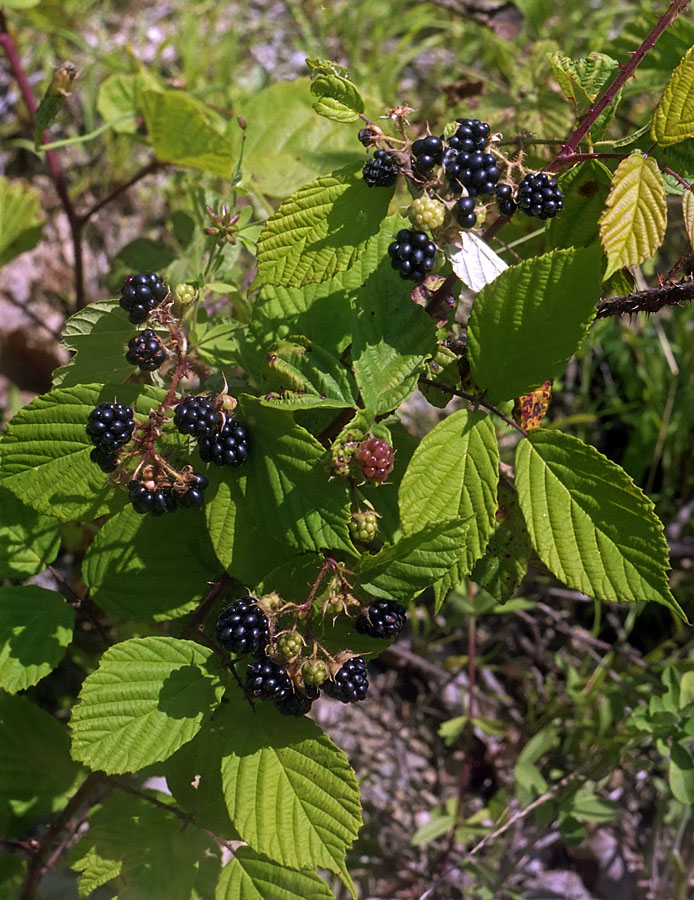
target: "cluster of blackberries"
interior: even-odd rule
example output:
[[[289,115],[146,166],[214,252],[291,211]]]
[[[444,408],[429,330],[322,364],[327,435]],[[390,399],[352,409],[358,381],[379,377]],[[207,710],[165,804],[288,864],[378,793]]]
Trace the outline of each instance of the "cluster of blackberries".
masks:
[[[367,160],[362,171],[362,176],[366,184],[370,187],[376,186],[383,187],[390,187],[395,183],[398,171],[391,157],[385,150],[377,149],[374,153],[373,159]]]
[[[105,472],[112,472],[118,466],[117,452],[130,441],[135,425],[132,408],[116,402],[105,402],[89,412],[86,430],[87,434],[95,446],[90,455],[91,459]]]
[[[374,438],[368,438],[361,442],[355,451],[354,456],[357,461],[366,480],[378,483],[384,482],[393,469],[394,461],[394,452],[392,447],[385,441]]]
[[[392,266],[399,274],[401,278],[411,280],[419,283],[423,281],[428,273],[434,268],[436,256],[436,246],[425,232],[406,229],[401,229],[396,236],[396,240],[389,245],[388,250]]]
[[[191,482],[185,490],[174,490],[172,479],[151,489],[142,479],[132,479],[128,485],[128,496],[134,510],[140,514],[162,515],[166,512],[173,512],[180,508],[201,508],[204,502],[204,492],[210,483],[204,474],[198,473],[193,473]]]
[[[406,621],[406,612],[405,607],[393,600],[378,600],[369,606],[356,620],[356,629],[358,633],[381,639],[390,639],[401,633]]]
[[[495,157],[491,153],[478,151],[473,152],[448,150],[446,154],[444,165],[444,170],[449,181],[450,188],[453,193],[461,193],[464,186],[469,197],[480,195],[486,196],[492,193],[500,176]]]
[[[166,359],[166,354],[159,338],[153,330],[148,329],[132,338],[128,343],[128,350],[126,354],[126,361],[132,365],[137,365],[141,371],[153,371],[159,368]]]
[[[122,287],[119,304],[129,315],[129,321],[134,324],[139,324],[145,321],[151,311],[165,299],[168,294],[168,288],[155,273],[149,272],[144,274],[134,274],[127,277]]]
[[[231,416],[227,416],[224,422],[222,416],[206,396],[189,396],[183,398],[174,411],[174,424],[180,433],[196,437],[198,441],[198,449],[202,460],[220,466],[227,465],[236,467],[242,464],[248,456],[250,445],[250,435],[248,430]]]
[[[457,118],[458,127],[455,133],[447,139],[448,147],[453,150],[471,153],[477,151],[485,149],[489,143],[491,131],[490,125],[477,119]]]
[[[515,199],[517,206],[527,215],[543,219],[552,218],[563,209],[563,196],[556,180],[552,178],[544,171],[536,174],[530,173],[523,178],[518,187]]]

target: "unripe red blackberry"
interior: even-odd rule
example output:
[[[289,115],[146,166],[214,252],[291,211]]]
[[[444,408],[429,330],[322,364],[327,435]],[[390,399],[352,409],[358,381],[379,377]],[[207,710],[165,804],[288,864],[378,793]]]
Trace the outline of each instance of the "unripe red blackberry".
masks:
[[[374,438],[368,438],[360,443],[354,455],[366,480],[378,483],[385,481],[393,469],[394,459],[394,450],[387,442]]]

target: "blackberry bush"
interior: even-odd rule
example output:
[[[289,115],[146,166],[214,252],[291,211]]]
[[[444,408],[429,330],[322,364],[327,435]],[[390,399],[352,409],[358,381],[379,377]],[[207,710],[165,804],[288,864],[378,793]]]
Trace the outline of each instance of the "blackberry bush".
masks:
[[[258,605],[255,597],[250,595],[234,602],[222,611],[218,619],[216,627],[216,637],[225,649],[232,653],[239,654],[248,653],[259,657],[265,655],[265,650],[270,640],[270,631],[267,617],[263,611]]]
[[[366,480],[379,483],[385,481],[393,469],[394,461],[394,454],[393,449],[387,442],[374,438],[368,438],[360,443],[355,453],[355,457]]]
[[[392,266],[399,274],[401,278],[419,282],[423,281],[427,274],[433,270],[436,258],[436,246],[425,232],[402,229],[396,234],[396,240],[389,245],[388,250]]]
[[[373,159],[367,160],[362,171],[362,176],[366,184],[370,187],[390,187],[395,183],[398,172],[397,168],[390,156],[385,150],[377,149],[374,153]]]
[[[423,196],[414,200],[411,205],[409,211],[409,215],[410,219],[415,226],[420,229],[426,228],[430,230],[438,228],[444,223],[446,210],[445,206],[441,203],[426,196]]]
[[[166,359],[166,353],[157,334],[150,329],[146,329],[143,333],[134,337],[128,342],[128,350],[126,354],[126,360],[132,365],[137,365],[141,371],[153,371],[159,368]]]
[[[327,680],[322,687],[327,695],[344,703],[353,703],[365,699],[369,685],[365,661],[363,657],[359,656],[350,659],[339,669],[333,680]]]
[[[132,435],[135,425],[132,408],[117,402],[103,402],[89,413],[86,431],[96,449],[107,455],[113,455],[131,440]]]
[[[248,693],[255,698],[262,700],[272,700],[276,702],[281,702],[288,698],[294,691],[292,683],[286,670],[268,658],[264,657],[249,665],[247,670],[245,686]]]
[[[564,208],[563,196],[556,180],[552,178],[545,172],[535,174],[530,173],[523,178],[518,187],[515,199],[518,208],[522,210],[526,215],[536,217],[543,220],[553,217]]]
[[[174,409],[174,425],[181,434],[194,436],[198,438],[212,434],[222,424],[222,417],[207,397],[201,396],[185,396]]]
[[[379,600],[370,605],[356,620],[356,629],[358,633],[381,639],[387,639],[397,636],[402,630],[406,621],[406,610],[402,605],[392,600]]]
[[[234,467],[240,466],[247,458],[250,447],[250,435],[247,429],[232,417],[228,417],[224,426],[198,439],[198,446],[200,457],[206,462],[211,462],[218,466],[228,465]]]
[[[168,288],[155,273],[150,272],[143,274],[134,274],[127,277],[121,289],[121,294],[119,304],[129,315],[129,321],[134,324],[140,324],[146,320],[150,312],[164,300],[168,293]]]

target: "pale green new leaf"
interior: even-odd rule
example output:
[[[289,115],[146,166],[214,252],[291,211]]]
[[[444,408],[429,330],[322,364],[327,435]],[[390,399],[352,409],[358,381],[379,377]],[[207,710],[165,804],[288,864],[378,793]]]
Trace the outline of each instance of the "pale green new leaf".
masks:
[[[684,620],[684,614],[671,594],[667,579],[668,551],[662,524],[655,514],[652,503],[619,466],[573,436],[556,431],[536,429],[518,444],[516,455],[516,487],[522,512],[534,547],[541,560],[554,575],[568,586],[604,601],[657,602],[667,606]]]
[[[214,900],[334,900],[334,895],[323,880],[314,872],[292,870],[281,864],[261,856],[248,847],[239,847],[236,851],[233,859],[223,870],[218,883]]]
[[[233,144],[227,136],[219,131],[225,127],[222,119],[189,94],[179,91],[143,90],[141,94],[142,109],[154,152],[158,160],[204,171],[227,178],[231,177],[234,164]]]
[[[56,518],[42,515],[23,503],[14,494],[0,486],[0,579],[5,578],[23,579],[39,572],[54,559],[60,546],[59,522]]]
[[[341,123],[349,123],[358,121],[361,114],[364,110],[364,104],[361,96],[355,85],[347,78],[334,73],[323,72],[312,76],[311,87],[311,93],[318,98],[313,105],[314,110],[326,118]]]
[[[139,421],[146,421],[149,411],[163,399],[164,391],[146,385],[100,384],[82,385],[66,388],[60,388],[38,397],[21,409],[9,424],[8,431],[0,443],[0,476],[2,486],[10,490],[33,508],[63,521],[90,520],[119,509],[127,502],[127,494],[108,484],[105,474],[90,460],[92,445],[85,431],[89,412],[101,402],[117,400],[132,406]]]
[[[654,113],[651,134],[654,140],[662,146],[674,144],[694,136],[694,47],[691,47],[672,74]]]
[[[362,555],[357,573],[357,582],[360,587],[378,596],[387,597],[411,597],[443,577],[460,558],[465,542],[469,523],[459,518],[426,525],[420,530],[401,539],[393,545],[386,545],[374,556]]]
[[[654,255],[664,239],[667,221],[667,210],[663,180],[655,160],[636,151],[620,163],[615,172],[606,207],[600,220],[600,237],[608,262],[603,279],[607,279],[620,268],[637,265]]]
[[[421,529],[424,524],[438,522],[444,519],[462,518],[467,521],[468,529],[465,536],[464,559],[467,572],[483,553],[494,525],[497,506],[497,493],[499,452],[493,421],[484,413],[458,410],[444,419],[423,438],[416,450],[402,479],[399,490],[399,504],[402,527],[406,535]]]
[[[486,392],[487,399],[493,403],[527,394],[544,382],[559,374],[570,357],[580,345],[594,316],[600,292],[600,253],[597,245],[589,247],[558,250],[527,260],[502,272],[493,282],[482,290],[473,304],[467,331],[469,362],[474,383]]]
[[[112,127],[115,131],[125,133],[135,133],[137,129],[135,117],[137,109],[136,88],[139,76],[123,74],[114,74],[107,77],[99,86],[96,104],[96,108],[104,122],[121,119],[125,114],[132,113],[132,119],[120,121]]]
[[[280,715],[266,704],[257,704],[255,714],[246,703],[235,705],[228,721],[228,751],[222,762],[222,781],[229,814],[241,836],[254,850],[283,865],[296,869],[321,867],[334,872],[345,873],[344,854],[356,838],[361,822],[359,794],[356,778],[344,753],[308,718],[292,719]]]
[[[104,301],[88,305],[67,320],[63,334],[63,345],[75,354],[66,366],[60,367],[53,372],[53,387],[66,387],[84,383],[123,380],[137,369],[124,360],[128,342],[133,336],[133,327],[128,320],[127,313],[121,309],[116,301]]]
[[[112,646],[103,654],[98,668],[85,679],[71,719],[73,757],[93,769],[113,774],[136,771],[155,762],[166,759],[179,747],[194,737],[219,703],[225,689],[214,667],[214,652],[194,642],[164,637],[133,638]]]
[[[683,193],[682,202],[682,210],[684,223],[689,239],[691,247],[694,247],[694,189],[691,188]]]
[[[320,177],[296,191],[267,221],[257,245],[258,274],[255,287],[271,284],[299,287],[312,283],[323,282],[354,265],[379,227],[386,213],[392,193],[390,189],[371,190],[360,176],[361,166],[350,166],[334,173]]]
[[[3,176],[0,179],[0,265],[3,265],[22,253],[33,248],[38,243],[43,223],[41,212],[41,200],[36,190],[29,185],[19,181],[13,181]]]
[[[582,118],[602,93],[607,84],[612,81],[618,67],[617,61],[606,54],[594,52],[587,57],[576,60],[571,59],[558,53],[554,54],[550,60],[557,80],[565,94],[575,107],[577,118]],[[607,126],[614,117],[623,92],[620,88],[613,100],[601,114],[591,128],[590,133],[593,140],[598,140],[604,133]]]
[[[74,612],[60,594],[33,585],[0,587],[0,687],[12,694],[23,690],[38,682],[57,666],[72,638],[74,623]]]

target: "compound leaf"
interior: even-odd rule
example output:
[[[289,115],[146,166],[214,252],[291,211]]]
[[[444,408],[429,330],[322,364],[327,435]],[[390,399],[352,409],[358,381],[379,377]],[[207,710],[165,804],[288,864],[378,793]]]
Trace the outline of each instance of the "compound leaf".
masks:
[[[60,544],[59,522],[56,518],[42,515],[21,502],[19,498],[4,488],[0,486],[0,578],[11,578],[22,579],[38,573],[56,557]]]
[[[311,871],[296,871],[256,853],[248,847],[239,847],[236,851],[233,859],[225,868],[220,877],[215,895],[215,900],[334,900],[334,894],[317,874]]]
[[[480,292],[473,305],[468,326],[468,352],[473,380],[478,387],[487,391],[487,398],[494,403],[526,394],[558,374],[582,341],[593,318],[600,291],[599,247],[556,250],[523,262],[506,270]]]
[[[653,139],[662,146],[678,143],[688,138],[694,137],[694,47],[691,47],[672,74],[654,113],[651,132]]]
[[[128,640],[110,647],[104,654],[97,669],[85,678],[71,721],[73,757],[94,769],[111,774],[136,771],[147,765],[166,759],[180,746],[193,738],[218,704],[224,691],[219,676],[212,667],[214,652],[191,641],[156,636]]]
[[[665,605],[684,620],[683,612],[671,594],[667,579],[668,551],[662,524],[655,515],[652,503],[619,466],[573,436],[537,428],[518,444],[516,455],[516,485],[520,505],[533,546],[542,561],[553,574],[568,586],[601,600],[639,602],[654,601]]]
[[[603,278],[607,279],[620,268],[637,265],[654,255],[664,238],[667,221],[667,212],[664,183],[655,160],[636,151],[620,163],[615,172],[606,207],[600,221],[600,232],[601,240],[608,262]]]
[[[0,587],[0,686],[11,694],[37,683],[58,665],[72,639],[74,623],[74,612],[60,594],[33,585]]]

